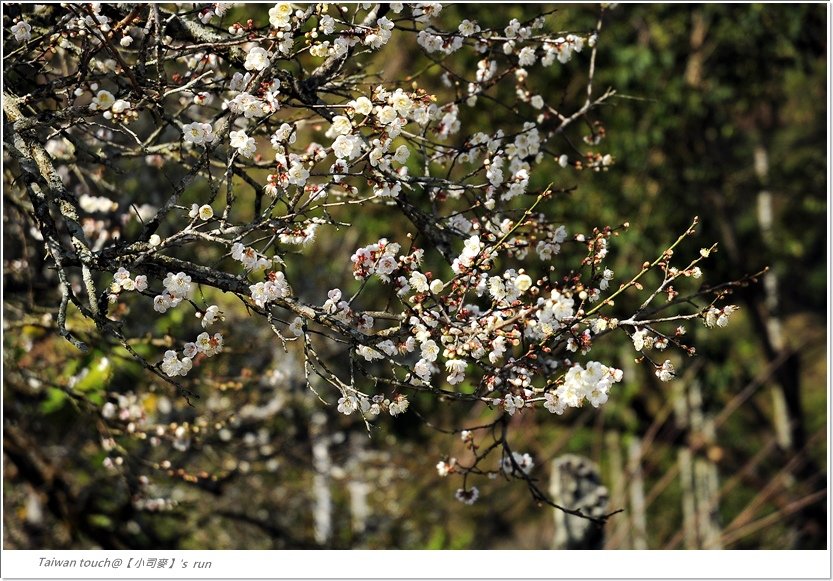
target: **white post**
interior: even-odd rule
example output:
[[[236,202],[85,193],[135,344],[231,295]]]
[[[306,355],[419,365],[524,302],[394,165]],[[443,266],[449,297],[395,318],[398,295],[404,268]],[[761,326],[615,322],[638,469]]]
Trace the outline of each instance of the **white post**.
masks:
[[[326,415],[321,412],[315,412],[311,419],[311,426],[313,465],[315,472],[312,485],[313,503],[314,536],[317,543],[323,546],[327,545],[332,535],[332,498],[330,488],[330,475],[332,464],[329,452],[329,437],[325,429],[327,421]]]

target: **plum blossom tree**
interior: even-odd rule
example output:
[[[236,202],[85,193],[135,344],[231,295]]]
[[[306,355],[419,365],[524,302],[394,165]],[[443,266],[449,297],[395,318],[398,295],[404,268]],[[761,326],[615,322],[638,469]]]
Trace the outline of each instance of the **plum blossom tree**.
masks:
[[[211,441],[227,442],[239,416],[269,418],[270,396],[233,413],[217,409],[209,359],[229,358],[258,327],[271,333],[265,350],[298,354],[303,384],[328,408],[355,419],[355,429],[371,432],[411,414],[434,426],[429,412],[448,406],[490,409],[488,421],[476,426],[452,425],[472,454],[466,460],[447,457],[435,466],[440,477],[460,477],[457,498],[468,505],[479,499],[478,479],[499,477],[523,481],[537,501],[553,504],[532,476],[533,458],[512,448],[513,418],[533,414],[542,423],[581,406],[599,407],[615,396],[624,372],[605,356],[604,343],[633,343],[636,357],[663,381],[673,380],[680,354],[695,354],[685,340],[686,325],[724,326],[735,308],[719,301],[740,282],[708,287],[698,280],[714,245],[692,252],[684,242],[695,234],[698,218],[663,253],[615,274],[608,259],[627,223],[583,228],[554,213],[552,202],[572,196],[571,176],[580,171],[608,171],[616,161],[604,151],[603,106],[616,94],[593,83],[598,51],[604,43],[604,5],[594,29],[563,31],[560,15],[548,10],[495,25],[458,18],[454,9],[438,3],[229,5],[72,4],[6,7],[3,105],[6,198],[27,246],[21,255],[49,287],[44,322],[81,353],[93,348],[140,364],[145,375],[190,407],[190,421],[152,422],[137,401],[143,394],[110,388],[98,399],[66,387],[100,421],[108,467],[125,470],[131,437],[182,450]],[[583,88],[576,99],[533,87],[538,69],[567,66]],[[627,295],[639,297],[638,308],[625,313],[616,302]],[[215,483],[218,477],[185,475],[181,478]],[[493,121],[471,112],[498,109]],[[412,47],[415,54],[391,58],[403,47]]]

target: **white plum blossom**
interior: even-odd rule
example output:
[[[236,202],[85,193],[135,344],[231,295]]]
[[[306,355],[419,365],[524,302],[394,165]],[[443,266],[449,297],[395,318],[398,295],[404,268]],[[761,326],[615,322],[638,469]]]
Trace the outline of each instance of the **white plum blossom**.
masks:
[[[190,295],[192,289],[191,282],[191,277],[182,272],[175,274],[169,272],[163,281],[163,285],[170,296],[176,298],[185,298]]]
[[[400,415],[406,411],[409,406],[409,402],[404,395],[398,395],[389,405],[389,412],[391,416],[395,416]]]
[[[268,11],[270,23],[274,28],[283,29],[290,29],[290,20],[293,14],[293,9],[291,3],[285,2],[280,2]]]
[[[495,301],[499,303],[505,300],[507,296],[506,287],[501,277],[497,276],[494,276],[489,278],[489,294]]]
[[[193,359],[199,352],[196,343],[192,342],[187,342],[183,347],[183,354],[187,357]]]
[[[105,111],[111,108],[115,101],[113,94],[106,90],[100,90],[92,100],[90,105],[90,109],[96,111]]]
[[[310,174],[309,170],[300,162],[294,162],[287,172],[287,177],[289,184],[300,186],[304,186],[309,178]]]
[[[229,90],[234,91],[243,91],[246,87],[252,81],[253,75],[249,72],[245,73],[245,74],[238,71],[234,73],[229,83]]]
[[[232,113],[241,114],[247,119],[261,117],[274,110],[275,107],[270,106],[262,100],[247,92],[241,92],[231,100],[224,102],[224,107],[229,109]]]
[[[552,392],[545,392],[545,398],[544,407],[551,413],[559,415],[562,415],[566,407],[564,403]]]
[[[231,256],[236,260],[240,261],[247,270],[254,270],[270,266],[271,262],[267,258],[256,252],[253,248],[244,246],[242,243],[237,242],[232,245],[232,249]]]
[[[203,353],[209,357],[217,354],[221,352],[223,348],[223,336],[219,333],[210,336],[208,332],[204,332],[197,336],[195,342],[196,348],[198,353]]]
[[[117,99],[112,105],[110,109],[111,112],[117,114],[121,114],[130,109],[132,105],[128,101],[121,99]]]
[[[339,135],[332,144],[333,152],[339,159],[345,158],[352,159],[358,156],[361,149],[358,140],[357,136]]]
[[[377,119],[384,125],[389,125],[396,120],[398,115],[396,109],[391,106],[387,105],[378,108],[376,112]]]
[[[392,340],[386,340],[377,344],[376,348],[384,353],[390,357],[394,356],[399,352]]]
[[[393,157],[395,161],[402,164],[406,163],[410,154],[410,151],[407,146],[403,144],[398,147],[395,152]]]
[[[357,113],[366,116],[370,114],[373,110],[373,103],[367,97],[361,96],[347,104]]]
[[[199,145],[207,144],[213,142],[215,138],[213,131],[213,127],[208,123],[194,122],[183,126],[183,137],[185,141]]]
[[[351,256],[353,267],[354,276],[358,281],[375,274],[385,282],[390,282],[390,276],[399,265],[395,258],[400,249],[400,245],[384,238],[375,243],[359,249]]]
[[[114,284],[118,287],[124,288],[125,283],[130,279],[130,274],[128,270],[121,266],[114,275]]]
[[[739,307],[733,305],[729,305],[720,309],[712,307],[705,313],[704,320],[705,327],[726,327],[729,321],[729,317],[733,312],[737,311]]]
[[[532,285],[532,280],[530,276],[526,274],[521,274],[515,279],[514,284],[518,291],[522,293],[527,291]]]
[[[320,31],[324,34],[328,35],[333,33],[335,29],[335,21],[332,16],[327,15],[323,15],[319,20],[318,26]]]
[[[612,279],[614,275],[613,271],[607,268],[602,272],[602,278],[599,282],[599,290],[607,290],[609,286],[609,283]]]
[[[540,339],[557,333],[565,324],[570,322],[574,315],[574,298],[562,294],[557,289],[552,289],[549,299],[539,298],[536,304],[537,309],[534,319],[527,320],[526,333],[531,338]]]
[[[440,350],[438,346],[434,340],[429,340],[421,343],[421,354],[423,359],[430,362],[436,361],[439,354]]]
[[[201,322],[204,329],[211,325],[218,320],[223,320],[223,316],[217,305],[210,305],[205,311],[202,315],[202,320]]]
[[[248,138],[245,131],[233,131],[228,134],[231,139],[231,146],[237,148],[244,147]]]
[[[514,17],[504,29],[504,35],[508,38],[516,38],[521,28],[520,22]]]
[[[545,396],[545,407],[552,413],[562,414],[565,407],[580,407],[586,398],[595,408],[607,401],[610,388],[615,383],[621,381],[623,374],[621,370],[608,367],[598,362],[590,361],[584,369],[579,363],[572,366],[564,376],[563,381],[553,393],[548,392]]]
[[[244,68],[249,71],[253,70],[257,71],[261,71],[265,69],[269,66],[269,55],[267,51],[261,47],[253,47],[247,54],[244,64]]]
[[[474,235],[467,239],[461,254],[453,263],[452,268],[458,274],[466,268],[470,267],[474,264],[474,260],[480,253],[483,247],[478,235]]]
[[[666,360],[662,365],[657,367],[655,371],[656,376],[662,381],[666,382],[670,381],[675,378],[676,372],[674,366],[670,360]]]
[[[286,280],[283,272],[278,271],[273,273],[270,279],[264,282],[259,282],[249,287],[252,300],[261,308],[265,307],[267,303],[276,301],[291,296],[291,290]]]
[[[392,35],[391,31],[394,27],[394,23],[390,20],[383,16],[377,20],[375,29],[365,36],[364,40],[364,44],[374,49],[379,49],[389,41]]]
[[[160,313],[165,313],[170,307],[174,306],[172,301],[170,295],[166,294],[158,295],[154,298],[154,310]]]
[[[473,485],[469,490],[459,489],[456,491],[455,496],[456,499],[465,504],[470,505],[474,504],[479,498],[479,489]]]
[[[205,359],[224,352],[224,309],[234,304],[251,320],[263,320],[282,343],[267,346],[234,315],[233,359],[253,347],[303,359],[303,365],[259,378],[234,397],[253,399],[215,425],[225,442],[255,414],[270,419],[287,402],[281,387],[313,372],[325,374],[320,397],[337,403],[337,413],[388,422],[409,410],[409,396],[476,406],[471,424],[487,435],[490,423],[513,428],[540,407],[560,416],[569,408],[604,406],[623,371],[588,358],[604,338],[629,336],[640,358],[664,382],[676,377],[674,365],[650,357],[675,346],[692,353],[670,330],[678,322],[700,317],[706,327],[725,327],[736,307],[709,303],[702,288],[686,303],[689,288],[661,286],[634,316],[624,313],[645,285],[662,277],[640,276],[611,293],[615,274],[605,261],[623,227],[579,222],[586,231],[569,232],[555,220],[597,196],[567,198],[572,171],[607,169],[615,158],[599,150],[603,124],[580,127],[611,94],[575,86],[595,64],[580,51],[596,37],[547,32],[541,19],[490,17],[488,25],[440,14],[444,5],[435,3],[402,4],[308,5],[279,2],[268,8],[269,20],[237,10],[242,23],[220,22],[230,4],[172,5],[113,27],[97,3],[69,9],[66,31],[14,49],[28,60],[46,49],[39,66],[66,68],[53,96],[68,112],[49,117],[41,90],[25,97],[26,139],[43,139],[54,173],[83,212],[78,221],[87,237],[113,321],[150,311],[163,314],[183,303],[179,312],[138,326],[166,336],[152,369],[173,379],[215,367]],[[439,476],[461,476],[457,499],[471,505],[481,493],[465,479],[475,476],[522,478],[536,466],[531,455],[509,451],[508,440],[484,442],[463,430],[461,463],[447,455],[436,466]],[[161,408],[154,446],[168,438],[180,450],[215,427],[172,423]],[[703,276],[697,264],[714,249],[703,249],[687,267],[673,269],[684,246],[649,267],[671,278]],[[408,63],[427,62],[424,71],[406,78],[376,48],[407,50],[415,39],[421,55],[406,55]],[[132,172],[132,162],[156,175],[144,197],[125,192],[116,177]],[[265,433],[240,433],[243,444],[272,457],[275,441]],[[576,61],[553,74],[565,82],[553,87],[535,76],[540,68]],[[7,23],[18,42],[31,40],[31,25],[12,17]],[[83,48],[96,52],[84,79],[73,78]],[[479,464],[481,452],[499,451],[505,445],[496,469]],[[143,57],[165,60],[144,73],[128,68]],[[76,173],[73,163],[97,161],[100,171]],[[251,366],[242,360],[216,367],[234,374]],[[76,232],[60,227],[57,244],[68,244]],[[201,389],[214,401],[233,401],[230,395]],[[667,311],[647,303],[668,294]],[[391,238],[362,238],[369,231],[391,232]],[[110,403],[108,421],[119,421],[119,409]],[[444,58],[459,50],[464,62]],[[463,126],[481,119],[481,129]],[[84,286],[74,277],[73,294]]]
[[[378,261],[375,266],[376,274],[385,280],[390,280],[387,278],[398,266],[398,262],[392,255],[383,255]]]
[[[333,289],[328,292],[328,298],[325,302],[323,306],[324,311],[330,314],[335,314],[338,310],[338,305],[342,297],[342,293],[340,289]]]
[[[165,353],[162,361],[159,366],[164,373],[170,377],[181,376],[185,376],[192,369],[192,360],[188,357],[178,358],[176,351],[172,350],[165,351]]]
[[[435,369],[433,365],[427,359],[421,358],[423,359],[418,360],[413,369],[415,374],[424,381],[430,381],[431,376]]]
[[[503,355],[506,351],[506,338],[503,336],[497,336],[492,342],[492,350],[489,352],[488,357],[489,361],[494,365],[501,359]]]
[[[641,351],[644,349],[649,349],[653,346],[653,342],[652,338],[648,336],[649,331],[646,329],[642,329],[634,332],[632,336],[633,344],[636,351]]]
[[[518,54],[518,59],[519,65],[526,67],[532,65],[536,62],[535,48],[527,46],[522,48]]]
[[[212,207],[208,204],[204,204],[198,208],[197,215],[201,220],[206,221],[210,220],[214,216],[214,212]]]
[[[512,459],[506,456],[503,457],[500,462],[499,469],[507,475],[511,475],[517,471],[515,464],[525,474],[529,474],[534,466],[534,461],[528,453],[521,454],[517,452],[512,452]]]
[[[289,326],[289,331],[296,337],[301,337],[304,333],[303,329],[304,321],[301,317],[296,317]]]
[[[332,123],[325,135],[330,138],[333,138],[339,135],[347,135],[351,133],[352,129],[352,125],[348,117],[341,115],[337,115],[332,118]]]
[[[386,181],[379,186],[374,187],[374,194],[379,197],[386,198],[396,198],[401,190],[402,185],[398,181],[392,184]]]
[[[497,61],[488,59],[481,59],[477,64],[477,70],[475,76],[476,80],[480,83],[484,83],[492,79],[497,72],[498,68]]]
[[[271,139],[272,146],[281,153],[283,152],[284,143],[291,144],[295,143],[297,136],[295,124],[283,123],[275,132],[272,136]]]
[[[380,359],[383,359],[384,356],[377,350],[368,346],[362,345],[356,348],[356,353],[362,357],[368,362]]]
[[[391,94],[388,100],[391,106],[392,106],[396,113],[402,116],[407,116],[413,108],[413,101],[407,94],[400,89],[398,89],[393,93]]]
[[[20,20],[11,26],[11,31],[17,41],[20,42],[27,41],[31,39],[31,27],[25,20]]]
[[[244,130],[240,130],[238,131],[231,131],[229,134],[231,147],[236,148],[241,155],[245,157],[253,157],[256,149],[256,146],[254,138],[248,136]]]
[[[503,161],[503,157],[497,156],[492,160],[487,169],[486,176],[492,186],[497,187],[503,183],[504,179],[504,175],[502,167]]]
[[[523,398],[519,396],[507,393],[502,403],[506,412],[511,416],[517,411],[523,409],[525,405],[525,402]]]
[[[481,29],[477,22],[471,21],[467,19],[463,19],[458,27],[460,34],[467,37],[478,33]]]
[[[345,415],[349,415],[358,409],[359,405],[358,399],[354,396],[343,396],[338,400],[337,411]]]
[[[466,361],[461,359],[451,359],[445,362],[446,371],[450,372],[447,378],[448,384],[455,385],[462,382],[465,378],[465,371],[467,367]]]
[[[429,291],[429,286],[427,277],[422,273],[418,271],[414,271],[409,278],[409,282],[412,288],[417,292],[425,292]]]

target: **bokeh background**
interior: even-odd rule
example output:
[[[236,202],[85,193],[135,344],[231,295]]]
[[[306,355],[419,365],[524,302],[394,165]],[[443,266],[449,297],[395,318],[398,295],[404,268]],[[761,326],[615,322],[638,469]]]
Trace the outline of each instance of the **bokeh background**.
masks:
[[[605,128],[604,148],[616,161],[607,172],[566,172],[554,163],[533,176],[532,190],[553,181],[576,189],[547,208],[573,231],[630,222],[611,251],[617,275],[635,271],[645,258],[656,256],[699,215],[702,223],[687,252],[718,242],[719,250],[706,267],[707,284],[756,277],[734,291],[730,301],[742,307],[725,329],[690,328],[699,355],[686,361],[676,382],[660,384],[650,369],[635,364],[630,344],[609,353],[627,373],[607,405],[557,417],[541,412],[515,416],[516,449],[531,453],[536,463],[534,476],[546,484],[552,460],[572,452],[595,462],[610,493],[609,510],[624,509],[607,523],[604,548],[820,549],[827,546],[827,232],[826,12],[824,5],[621,5],[605,12],[594,85],[618,92],[595,116]],[[439,478],[433,467],[442,457],[466,455],[461,439],[427,426],[477,425],[489,412],[480,408],[463,409],[414,398],[411,413],[381,426],[370,440],[362,426],[325,407],[305,389],[300,358],[277,347],[266,329],[249,329],[247,313],[224,297],[209,297],[225,308],[228,325],[247,332],[201,372],[203,398],[197,409],[186,406],[119,352],[103,345],[82,356],[56,334],[43,316],[57,308],[57,293],[15,198],[19,196],[8,169],[4,175],[4,547],[9,548],[475,548],[551,548],[555,524],[552,510],[534,503],[524,485],[502,481],[480,482],[481,501],[468,507],[453,499],[459,480]],[[396,233],[397,226],[369,212],[351,239],[319,240],[294,277],[305,285],[295,291],[316,300],[350,274],[332,255]],[[157,444],[108,430],[100,420],[100,406],[117,393],[129,398],[146,423],[190,422],[203,427],[204,436],[184,445]],[[527,84],[553,102],[579,100],[586,86],[587,52],[563,66],[534,69]],[[446,7],[440,18],[449,24],[464,17],[495,26],[554,7],[473,4]],[[427,65],[419,50],[404,41],[367,65],[388,80]],[[158,338],[136,347],[149,355],[191,323],[174,310],[133,330]],[[551,30],[592,31],[600,10],[593,5],[561,5],[549,18]],[[482,106],[462,109],[463,126],[497,126],[511,111]],[[422,74],[424,88],[445,91],[439,75]],[[110,437],[125,463],[113,470],[104,465],[112,453]],[[246,20],[257,7],[235,7],[226,18]],[[148,176],[123,182],[125,192],[147,188]],[[475,70],[476,57],[468,54],[457,65]],[[327,506],[328,533],[321,532],[322,506]]]

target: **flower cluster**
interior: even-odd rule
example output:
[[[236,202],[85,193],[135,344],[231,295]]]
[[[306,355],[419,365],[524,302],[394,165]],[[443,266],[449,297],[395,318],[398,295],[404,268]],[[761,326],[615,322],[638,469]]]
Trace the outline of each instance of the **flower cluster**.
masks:
[[[479,236],[475,235],[467,239],[462,252],[459,257],[455,259],[452,265],[452,269],[455,273],[460,274],[473,266],[480,253],[483,248]]]
[[[198,218],[203,221],[207,221],[214,217],[214,213],[213,209],[210,205],[204,204],[206,205],[198,206],[197,204],[193,204],[189,213],[189,218]]]
[[[236,242],[232,245],[231,257],[242,263],[245,269],[250,271],[262,268],[267,268],[272,265],[272,261],[260,254],[252,248],[244,246],[242,243]]]
[[[739,307],[732,305],[728,305],[722,308],[711,307],[705,312],[704,319],[704,323],[706,327],[726,327],[728,324],[730,315],[739,309]]]
[[[186,142],[193,143],[197,145],[204,145],[211,144],[216,138],[212,125],[208,123],[193,122],[183,126],[183,137]]]
[[[396,416],[404,413],[410,405],[406,395],[399,394],[390,399],[380,394],[369,397],[358,393],[355,395],[344,395],[338,400],[337,411],[345,415],[349,415],[358,411],[363,417],[370,418],[374,417],[386,411],[392,416]]]
[[[613,384],[621,381],[623,374],[621,370],[608,367],[598,362],[590,361],[584,369],[579,363],[571,367],[565,375],[562,383],[553,391],[546,392],[544,405],[550,413],[562,414],[567,407],[580,407],[586,398],[594,407],[604,404],[608,399],[609,390]]]
[[[390,282],[390,277],[399,267],[399,262],[396,257],[401,247],[398,243],[389,241],[384,238],[375,243],[359,249],[350,257],[353,264],[353,275],[359,281],[375,275],[385,282]]]
[[[184,376],[192,369],[192,362],[191,358],[186,356],[181,358],[179,358],[176,351],[172,350],[167,350],[161,363],[160,364],[160,368],[164,373],[170,377],[174,377],[179,375]]]
[[[499,468],[505,475],[511,475],[515,473],[519,470],[524,474],[529,474],[534,466],[534,462],[531,456],[527,453],[521,454],[516,452],[512,452],[512,460],[507,455],[500,459]],[[516,464],[518,468],[514,468]]]
[[[107,420],[118,420],[127,424],[127,430],[131,432],[144,423],[146,419],[146,413],[141,401],[135,393],[115,394],[115,401],[109,401],[104,404],[101,411],[102,417]]]
[[[132,278],[128,270],[121,266],[114,275],[113,282],[110,289],[112,293],[116,294],[122,290],[130,291],[135,290],[139,292],[145,291],[148,288],[147,275],[138,275],[134,278]]]
[[[655,371],[656,376],[662,381],[666,382],[670,381],[676,377],[676,371],[674,366],[670,360],[665,360],[662,365],[658,366]]]
[[[168,273],[163,281],[163,285],[166,289],[164,293],[157,295],[154,299],[154,310],[161,313],[165,313],[169,308],[176,307],[181,301],[189,296],[192,290],[191,277],[182,272],[176,274]]]
[[[258,118],[271,113],[278,108],[276,103],[274,91],[263,95],[271,98],[267,100],[258,98],[247,92],[241,92],[232,99],[224,102],[224,108],[226,108],[236,115],[243,115],[244,119]],[[237,139],[245,142],[246,138],[245,133],[242,129],[241,131],[231,132],[237,134]],[[231,146],[240,149],[239,145],[235,145],[235,136],[230,135],[232,141]]]
[[[286,280],[284,273],[280,271],[268,272],[268,279],[263,282],[259,282],[249,287],[252,300],[260,307],[264,308],[266,304],[277,300],[289,297],[291,294],[291,290]]]
[[[236,148],[238,153],[244,157],[250,158],[253,157],[256,150],[256,143],[253,137],[249,137],[244,130],[230,131],[230,143],[231,147]]]
[[[109,198],[102,196],[92,196],[86,193],[79,196],[79,205],[81,209],[89,213],[105,213],[115,211],[119,205]]]
[[[183,357],[179,358],[177,352],[173,350],[169,350],[165,352],[163,360],[160,364],[160,368],[168,377],[173,377],[178,375],[185,376],[192,368],[193,364],[192,360],[200,354],[210,357],[223,351],[223,336],[219,333],[215,333],[211,336],[207,331],[199,334],[194,342],[186,343],[183,347]]]

